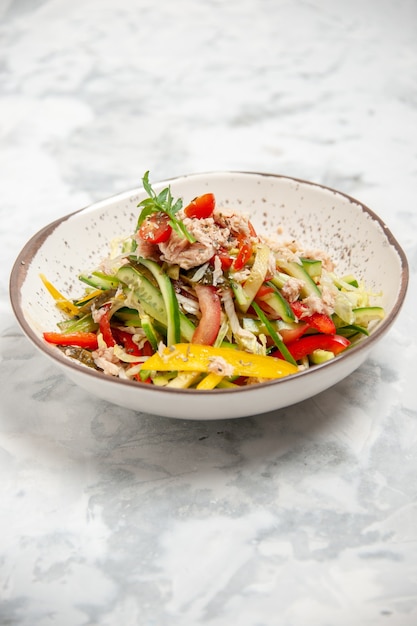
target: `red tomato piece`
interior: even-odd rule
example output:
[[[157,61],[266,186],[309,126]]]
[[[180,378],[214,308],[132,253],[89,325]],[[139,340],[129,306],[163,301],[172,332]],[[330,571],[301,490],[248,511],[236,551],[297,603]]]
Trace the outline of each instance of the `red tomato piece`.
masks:
[[[227,250],[220,248],[217,253],[217,255],[220,260],[223,272],[229,270],[233,263],[233,258],[228,254]],[[213,258],[213,263],[214,261],[214,256]]]
[[[152,244],[157,244],[165,242],[169,239],[172,231],[172,228],[169,222],[170,220],[169,216],[161,212],[156,212],[147,217],[139,228],[138,233],[143,240]]]
[[[210,285],[203,285],[197,284],[195,287],[201,313],[201,317],[198,325],[192,337],[191,343],[207,345],[213,345],[220,329],[221,315],[221,301],[216,289]]]
[[[87,349],[93,350],[97,349],[98,345],[97,337],[96,333],[90,332],[63,333],[53,332],[47,332],[43,333],[44,339],[49,343],[64,346],[75,346]]]
[[[236,271],[243,269],[243,268],[252,256],[252,246],[251,242],[246,239],[240,238],[240,242],[237,256],[233,264],[233,269]]]
[[[184,210],[185,215],[190,218],[196,218],[200,219],[207,218],[211,216],[214,210],[215,206],[215,197],[213,193],[208,193],[197,197],[193,200],[191,202]]]
[[[261,299],[275,291],[273,287],[270,286],[263,283],[256,294],[255,299]]]

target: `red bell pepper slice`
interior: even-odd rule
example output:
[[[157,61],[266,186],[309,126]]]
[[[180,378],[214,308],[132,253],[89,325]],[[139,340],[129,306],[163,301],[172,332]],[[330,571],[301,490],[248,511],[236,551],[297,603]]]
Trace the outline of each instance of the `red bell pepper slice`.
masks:
[[[286,345],[298,339],[305,333],[308,328],[308,326],[302,322],[298,322],[293,324],[287,328],[280,328],[279,333],[281,336],[283,341]]]
[[[101,312],[104,308],[104,311],[101,316],[99,322],[99,330],[101,333],[104,341],[107,347],[112,347],[116,345],[116,341],[113,336],[111,327],[110,322],[110,317],[109,312],[112,304],[108,304],[103,306],[100,310]]]
[[[350,345],[350,341],[345,337],[338,335],[332,335],[319,334],[315,335],[307,335],[300,338],[287,344],[287,348],[295,360],[298,361],[318,349],[329,351],[336,355],[340,353]],[[279,351],[272,356],[280,356]]]
[[[143,356],[143,351],[139,347],[133,340],[132,334],[117,328],[111,330],[113,335],[113,336],[119,345],[123,346],[127,354],[138,356]]]
[[[193,200],[191,202],[184,210],[185,215],[189,218],[196,218],[200,219],[207,218],[211,216],[214,210],[215,206],[215,197],[213,193],[208,193],[197,197]]]
[[[195,287],[201,313],[201,317],[198,325],[192,336],[191,343],[197,344],[212,345],[217,337],[220,328],[221,316],[221,301],[216,289],[210,285],[205,285],[197,284]]]
[[[44,339],[49,343],[64,346],[75,346],[91,350],[97,349],[98,345],[97,337],[96,333],[91,332],[81,333],[82,332],[72,333],[44,332],[43,335]]]
[[[145,342],[143,348],[139,348],[139,347],[133,340],[132,334],[122,330],[118,328],[113,329],[113,334],[116,339],[118,344],[123,346],[126,352],[134,356],[150,356],[153,354],[153,350],[149,342]],[[150,383],[152,382],[150,377],[144,380],[141,378],[140,373],[133,376],[138,382]],[[132,363],[132,367],[133,365],[136,363]]]
[[[332,335],[336,333],[336,327],[331,317],[323,313],[315,312],[309,315],[305,316],[303,314],[306,310],[305,305],[299,301],[295,301],[290,304],[293,311],[300,321],[304,322],[311,328],[315,329],[320,333]]]

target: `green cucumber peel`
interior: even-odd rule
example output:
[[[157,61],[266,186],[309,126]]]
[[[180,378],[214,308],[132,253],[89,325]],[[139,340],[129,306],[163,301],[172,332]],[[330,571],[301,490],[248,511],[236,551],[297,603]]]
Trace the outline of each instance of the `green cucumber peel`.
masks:
[[[270,335],[276,346],[278,348],[285,360],[297,366],[296,362],[289,351],[277,332],[274,328],[269,320],[260,307],[254,302],[252,305],[258,316],[261,321],[264,325]]]

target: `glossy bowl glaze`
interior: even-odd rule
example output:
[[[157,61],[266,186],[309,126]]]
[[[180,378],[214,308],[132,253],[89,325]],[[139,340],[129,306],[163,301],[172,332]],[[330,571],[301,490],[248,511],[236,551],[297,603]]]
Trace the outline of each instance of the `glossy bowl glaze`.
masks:
[[[408,286],[408,264],[403,251],[388,228],[375,213],[356,200],[340,192],[309,182],[272,174],[236,172],[215,172],[187,175],[152,185],[157,192],[170,184],[173,197],[182,197],[185,203],[208,191],[215,193],[217,205],[224,205],[249,214],[257,232],[274,234],[278,231],[301,242],[309,248],[327,251],[336,262],[338,275],[353,272],[375,293],[382,294],[379,303],[385,308],[386,316],[369,336],[335,359],[283,379],[236,389],[219,389],[208,391],[169,389],[113,378],[91,369],[67,357],[55,347],[44,342],[42,332],[54,329],[61,316],[38,276],[43,273],[58,289],[74,299],[84,291],[77,278],[79,273],[91,270],[108,254],[109,243],[113,238],[133,233],[138,215],[137,203],[147,194],[140,188],[123,193],[61,218],[45,227],[29,240],[17,258],[10,277],[10,297],[15,314],[24,332],[37,348],[63,370],[73,382],[103,399],[134,410],[171,417],[197,420],[234,418],[266,412],[299,402],[328,388],[347,376],[363,363],[370,351],[385,335],[399,313]]]

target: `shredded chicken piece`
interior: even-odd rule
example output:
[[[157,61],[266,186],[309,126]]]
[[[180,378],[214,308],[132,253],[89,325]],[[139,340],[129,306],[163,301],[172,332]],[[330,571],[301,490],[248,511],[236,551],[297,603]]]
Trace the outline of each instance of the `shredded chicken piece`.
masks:
[[[262,235],[260,238],[261,242],[266,244],[274,253],[277,259],[281,258],[284,260],[289,261],[290,260],[299,261],[300,253],[300,246],[297,241],[293,240],[286,241],[280,241],[276,238],[265,235]]]
[[[216,286],[224,281],[221,261],[217,254],[216,256],[215,254],[214,261],[214,268],[212,276],[212,280],[213,286]]]
[[[304,285],[303,281],[293,277],[290,277],[284,284],[281,290],[283,296],[291,302],[293,302],[297,300],[299,296]]]
[[[330,290],[323,286],[322,293],[322,297],[312,294],[307,297],[303,300],[303,304],[307,307],[306,310],[301,317],[310,315],[316,312],[321,313],[328,315],[332,315],[334,311],[334,305],[335,299],[334,295]]]
[[[210,362],[208,367],[208,371],[224,376],[232,376],[234,373],[234,367],[229,363],[222,357],[214,357],[209,359]]]
[[[122,370],[119,359],[114,355],[113,351],[113,347],[108,347],[106,348],[99,348],[92,352],[92,354],[95,364],[106,374],[114,376],[118,376]]]
[[[185,238],[173,231],[168,241],[158,244],[161,260],[178,265],[182,268],[187,270],[201,265],[212,259],[220,247],[228,249],[237,242],[228,226],[224,226],[216,222],[214,217],[200,219],[196,218],[188,218],[184,216],[182,219],[185,226],[190,233],[196,240],[193,244]]]
[[[216,208],[213,214],[213,218],[217,224],[233,233],[240,233],[246,236],[251,236],[251,230],[249,224],[249,218],[247,215],[235,212],[233,209],[228,209],[224,208],[218,209]]]
[[[106,312],[107,311],[103,308],[95,309],[95,307],[92,311],[92,317],[94,322],[98,324],[99,322],[100,324],[101,319]]]
[[[169,263],[178,265],[183,269],[187,270],[202,265],[211,259],[215,253],[215,249],[214,245],[207,246],[199,242],[191,243],[184,238],[173,232],[167,242],[159,244],[160,251],[162,252],[160,259]]]

